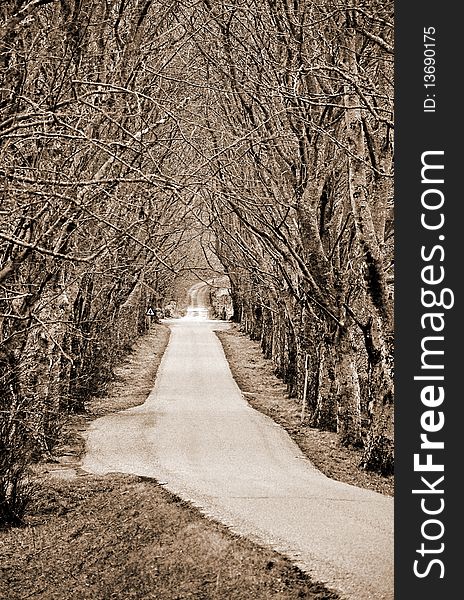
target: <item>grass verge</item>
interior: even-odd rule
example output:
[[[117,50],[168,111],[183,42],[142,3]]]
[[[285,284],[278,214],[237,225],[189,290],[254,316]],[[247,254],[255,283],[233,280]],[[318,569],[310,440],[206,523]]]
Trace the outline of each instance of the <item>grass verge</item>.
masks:
[[[71,482],[53,480],[44,488],[28,527],[2,532],[0,596],[3,600],[24,600],[29,597],[44,600],[160,600],[207,599],[236,600],[288,599],[335,600],[338,596],[311,582],[310,578],[277,553],[260,547],[231,533],[228,529],[202,517],[198,511],[160,487],[155,481],[133,476],[114,475],[105,477],[85,476]]]
[[[169,337],[168,329],[158,324],[137,343],[132,352],[117,371],[117,378],[106,398],[95,399],[90,405],[88,414],[71,419],[67,427],[67,440],[55,462],[41,465],[36,474],[37,486],[35,501],[23,527],[0,530],[0,600],[7,600],[211,600],[253,600],[280,599],[337,600],[339,596],[317,583],[279,554],[238,536],[225,527],[202,516],[200,512],[164,489],[154,479],[114,474],[101,477],[82,473],[77,477],[79,460],[84,447],[78,432],[93,418],[142,403],[152,388],[157,369]]]
[[[301,407],[293,398],[288,398],[285,384],[275,376],[272,362],[263,356],[259,343],[253,341],[234,325],[230,330],[215,331],[222,344],[234,378],[249,404],[254,408],[265,414],[284,427],[303,452],[321,472],[334,479],[387,495],[394,496],[394,476],[384,477],[376,473],[365,471],[359,468],[362,451],[341,446],[336,433],[311,428],[300,419]]]

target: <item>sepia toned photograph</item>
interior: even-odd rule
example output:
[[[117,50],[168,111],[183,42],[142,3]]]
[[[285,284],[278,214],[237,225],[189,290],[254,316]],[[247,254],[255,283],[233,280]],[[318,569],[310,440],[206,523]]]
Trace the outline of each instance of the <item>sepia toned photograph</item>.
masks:
[[[394,68],[394,2],[381,0],[113,0],[4,0],[0,6],[0,600],[392,600],[394,596]],[[436,572],[425,558],[416,569]],[[438,162],[432,156],[427,164],[431,178]]]

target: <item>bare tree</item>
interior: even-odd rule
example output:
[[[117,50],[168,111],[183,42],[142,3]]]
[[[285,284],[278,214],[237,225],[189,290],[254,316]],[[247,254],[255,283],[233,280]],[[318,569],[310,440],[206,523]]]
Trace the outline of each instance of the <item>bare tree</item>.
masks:
[[[1,502],[16,519],[11,464],[21,464],[16,479],[29,460],[43,452],[51,452],[56,443],[64,413],[84,409],[88,397],[104,392],[116,359],[148,325],[145,313],[148,304],[160,302],[179,270],[184,267],[194,218],[191,207],[180,194],[179,166],[185,158],[184,144],[175,116],[184,106],[180,84],[165,77],[167,69],[173,77],[183,65],[176,57],[185,33],[174,18],[175,6],[135,0],[101,3],[88,0],[81,2],[5,2],[1,9],[1,68],[0,175],[2,186],[0,241],[0,276],[1,430],[11,451],[0,471]],[[16,446],[25,449],[21,458],[13,453]]]
[[[365,444],[364,466],[390,472],[393,464],[391,359],[392,353],[391,243],[392,159],[392,95],[391,16],[385,6],[368,1],[348,10],[334,3],[292,3],[285,1],[203,3],[203,13],[195,15],[192,25],[209,83],[204,127],[209,133],[209,187],[201,190],[211,207],[220,255],[231,278],[235,300],[242,323],[253,337],[260,337],[264,348],[275,357],[277,371],[288,381],[290,392],[301,394],[305,356],[310,354],[312,366],[311,418],[313,423],[336,428],[344,444]],[[361,416],[370,420],[368,441],[362,439]]]

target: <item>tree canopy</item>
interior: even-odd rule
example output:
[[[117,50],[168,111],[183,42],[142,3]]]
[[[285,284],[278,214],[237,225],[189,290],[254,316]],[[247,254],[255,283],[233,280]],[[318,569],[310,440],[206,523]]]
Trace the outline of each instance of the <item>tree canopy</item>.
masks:
[[[116,360],[147,327],[146,306],[163,306],[187,272],[210,273],[208,258],[215,254],[229,280],[235,319],[261,346],[296,399],[308,398],[307,417],[309,424],[338,431],[342,443],[364,447],[363,467],[389,473],[393,471],[393,5],[375,0],[357,0],[349,6],[332,0],[176,0],[167,3],[156,0],[7,0],[0,5],[0,456],[0,518],[9,518],[12,495],[30,458],[53,449],[65,413],[82,410],[90,396],[104,392]]]

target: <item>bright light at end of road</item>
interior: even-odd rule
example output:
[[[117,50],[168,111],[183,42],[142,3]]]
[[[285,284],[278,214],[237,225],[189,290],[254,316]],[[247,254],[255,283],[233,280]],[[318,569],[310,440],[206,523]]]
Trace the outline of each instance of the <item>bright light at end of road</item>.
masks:
[[[182,319],[189,320],[209,320],[209,310],[204,307],[188,307],[186,316]]]

